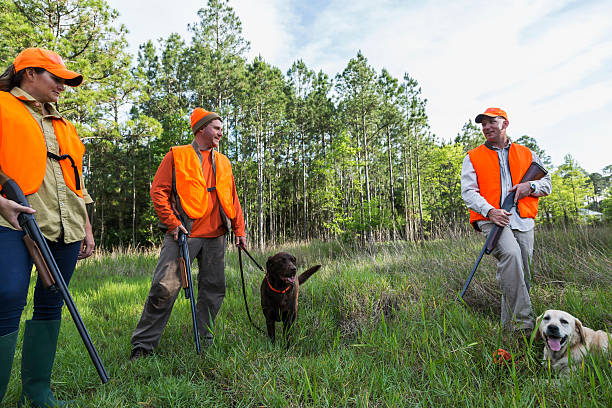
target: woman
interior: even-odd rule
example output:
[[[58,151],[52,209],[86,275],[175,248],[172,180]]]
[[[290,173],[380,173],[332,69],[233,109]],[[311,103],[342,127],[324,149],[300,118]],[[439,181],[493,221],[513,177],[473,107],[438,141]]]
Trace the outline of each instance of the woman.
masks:
[[[0,299],[3,306],[0,311],[0,403],[4,396],[10,376],[21,315],[25,306],[33,262],[22,240],[24,235],[17,221],[19,212],[33,213],[67,284],[78,261],[91,255],[94,248],[94,240],[85,204],[93,202],[83,187],[82,172],[82,160],[85,149],[79,138],[73,125],[61,116],[54,106],[66,86],[79,86],[83,79],[81,74],[67,70],[59,54],[39,48],[28,48],[20,53],[0,78],[0,168],[21,187],[31,207],[24,207],[0,196]],[[23,342],[21,375],[22,381],[21,401],[30,400],[33,406],[64,406],[65,402],[56,400],[50,389],[50,379],[59,333],[63,300],[60,293],[46,290],[38,277],[33,298],[34,309],[32,320],[26,320]]]

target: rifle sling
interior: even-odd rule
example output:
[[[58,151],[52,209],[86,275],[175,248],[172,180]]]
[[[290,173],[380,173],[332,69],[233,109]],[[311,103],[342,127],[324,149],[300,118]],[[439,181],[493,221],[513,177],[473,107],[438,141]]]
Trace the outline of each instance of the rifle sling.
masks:
[[[81,185],[78,170],[75,163],[73,158],[70,155],[66,154],[59,156],[55,154],[48,151],[47,152],[47,157],[48,157],[59,162],[59,161],[67,159],[69,160],[74,171],[75,179],[75,186],[76,190],[81,190]]]

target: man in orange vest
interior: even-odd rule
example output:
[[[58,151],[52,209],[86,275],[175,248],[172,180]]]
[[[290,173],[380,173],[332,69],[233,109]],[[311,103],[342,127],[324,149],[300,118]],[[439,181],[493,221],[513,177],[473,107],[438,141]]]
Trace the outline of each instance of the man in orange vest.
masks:
[[[226,235],[231,229],[236,237],[236,245],[244,248],[246,244],[244,218],[237,194],[231,166],[228,158],[215,150],[222,136],[222,123],[218,114],[197,107],[191,114],[191,126],[195,140],[189,145],[173,147],[162,161],[154,177],[150,192],[155,210],[162,224],[167,228],[153,280],[140,320],[131,337],[132,350],[130,360],[151,354],[158,344],[171,312],[175,300],[181,288],[178,261],[179,248],[177,242],[179,229],[188,235],[190,262],[197,257],[199,269],[196,313],[199,331],[206,344],[211,344],[213,337],[213,324],[225,295],[225,263]]]
[[[538,197],[549,195],[552,189],[550,174],[539,180],[528,182],[519,182],[533,161],[542,165],[540,158],[528,148],[511,142],[505,133],[509,123],[506,112],[498,108],[489,108],[475,118],[476,123],[480,123],[486,140],[484,144],[468,152],[463,162],[461,177],[461,186],[462,196],[470,211],[470,221],[475,229],[488,234],[494,223],[503,228],[499,242],[492,253],[498,261],[496,277],[502,291],[501,314],[502,327],[507,331],[519,337],[529,337],[534,326],[534,317],[529,293],[530,285],[530,264],[533,252],[535,218],[538,210]],[[515,205],[509,212],[500,208],[505,197],[510,191],[515,191]]]
[[[22,51],[0,77],[0,166],[3,172],[20,186],[31,207],[23,207],[0,195],[0,306],[0,403],[5,393],[10,375],[22,312],[26,302],[33,263],[23,241],[24,233],[19,226],[17,217],[21,212],[34,213],[41,231],[67,285],[79,260],[92,255],[94,247],[93,234],[85,204],[93,202],[83,186],[82,165],[85,149],[73,125],[60,114],[55,106],[66,85],[76,87],[83,81],[82,75],[67,69],[61,57],[55,52],[38,48],[29,48]],[[64,402],[56,399],[50,389],[50,381],[61,323],[63,299],[60,293],[47,290],[39,277],[34,288],[32,320],[25,320],[23,339],[21,369],[22,388],[21,403],[28,399],[33,407],[63,406]]]

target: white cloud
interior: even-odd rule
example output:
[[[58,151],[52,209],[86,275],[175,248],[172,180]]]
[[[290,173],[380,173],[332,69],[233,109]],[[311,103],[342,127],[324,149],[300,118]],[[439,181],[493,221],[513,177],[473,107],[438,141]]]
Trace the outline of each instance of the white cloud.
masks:
[[[297,18],[289,7],[289,2],[281,0],[233,0],[230,5],[242,22],[243,35],[251,44],[249,60],[261,54],[266,61],[274,65],[284,62],[285,56],[292,53],[291,46],[293,35],[291,28],[296,24]]]

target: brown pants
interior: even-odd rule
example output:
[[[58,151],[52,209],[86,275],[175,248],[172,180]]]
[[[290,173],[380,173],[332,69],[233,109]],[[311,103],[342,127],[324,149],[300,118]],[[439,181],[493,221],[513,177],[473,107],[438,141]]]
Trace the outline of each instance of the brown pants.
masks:
[[[152,284],[139,322],[133,332],[131,340],[132,346],[152,350],[156,348],[170,316],[173,305],[181,288],[181,284],[178,266],[178,245],[171,235],[165,234],[158,263],[154,273]],[[225,235],[214,238],[188,238],[190,262],[197,258],[199,269],[197,277],[198,286],[196,310],[196,317],[201,338],[212,339],[212,327],[225,295],[225,276],[224,272],[226,243]]]
[[[530,285],[530,264],[533,253],[534,235],[534,230],[523,232],[506,227],[503,230],[497,245],[491,254],[498,260],[496,277],[502,292],[501,311],[501,319],[502,327],[508,331],[523,329],[534,329],[534,317],[529,293]],[[479,226],[483,233],[488,234],[492,227],[493,223],[487,223]]]

